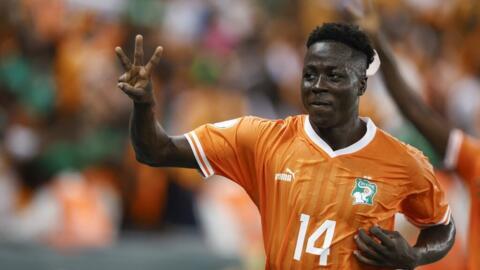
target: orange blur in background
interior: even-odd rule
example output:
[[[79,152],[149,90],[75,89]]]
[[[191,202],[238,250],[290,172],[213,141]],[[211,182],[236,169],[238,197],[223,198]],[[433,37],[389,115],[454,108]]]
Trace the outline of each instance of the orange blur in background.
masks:
[[[0,269],[48,269],[52,265],[72,269],[85,269],[93,262],[105,269],[127,269],[150,265],[163,269],[176,265],[175,269],[189,269],[189,262],[200,269],[263,269],[263,254],[258,214],[242,190],[226,179],[204,181],[194,170],[149,168],[136,162],[128,138],[128,125],[131,103],[116,87],[117,78],[123,72],[114,54],[114,47],[120,45],[129,53],[133,52],[133,38],[138,32],[145,37],[145,54],[148,58],[157,44],[164,46],[164,56],[152,79],[157,102],[157,116],[170,134],[182,134],[204,123],[221,121],[248,114],[268,118],[279,118],[303,112],[299,97],[300,77],[307,36],[315,26],[327,21],[347,20],[341,11],[346,1],[229,0],[225,1],[199,0],[111,0],[107,1],[55,0],[0,1],[0,217]],[[474,136],[480,136],[480,101],[480,72],[480,5],[474,0],[386,1],[377,1],[386,31],[407,80],[433,108],[461,129]],[[440,161],[428,144],[411,125],[403,119],[386,93],[379,75],[369,78],[368,92],[361,99],[361,115],[369,115],[382,129],[421,149],[440,170]],[[438,172],[448,194],[457,228],[457,241],[453,250],[443,261],[421,269],[464,269],[468,219],[468,192],[456,175]],[[414,241],[417,231],[399,217],[396,227]],[[10,251],[24,246],[27,262],[12,255]]]

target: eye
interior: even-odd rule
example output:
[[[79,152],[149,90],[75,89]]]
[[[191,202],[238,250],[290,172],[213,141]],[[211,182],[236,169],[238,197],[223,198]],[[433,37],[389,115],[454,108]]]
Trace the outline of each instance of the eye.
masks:
[[[329,81],[330,80],[336,82],[338,82],[344,79],[346,77],[342,74],[338,73],[332,73],[328,74]]]
[[[308,81],[312,81],[315,80],[315,74],[314,74],[311,72],[305,72],[303,76],[304,79]]]

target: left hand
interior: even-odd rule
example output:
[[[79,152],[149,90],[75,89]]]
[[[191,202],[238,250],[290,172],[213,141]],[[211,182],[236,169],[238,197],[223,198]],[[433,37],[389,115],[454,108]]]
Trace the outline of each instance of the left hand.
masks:
[[[370,265],[380,267],[386,267],[394,269],[414,269],[418,263],[418,255],[415,248],[408,243],[399,232],[385,230],[377,226],[370,227],[370,232],[374,237],[369,236],[364,229],[359,229],[359,233],[354,238],[359,250],[354,251],[354,254],[360,262]]]

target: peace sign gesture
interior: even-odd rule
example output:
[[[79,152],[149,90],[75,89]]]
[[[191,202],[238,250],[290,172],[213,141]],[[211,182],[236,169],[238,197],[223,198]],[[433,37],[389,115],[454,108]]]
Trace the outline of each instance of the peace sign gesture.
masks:
[[[157,47],[151,58],[146,65],[143,65],[144,52],[143,51],[143,38],[141,35],[137,35],[135,39],[134,60],[132,65],[130,60],[126,55],[121,47],[116,47],[115,51],[125,71],[119,78],[117,86],[125,93],[136,103],[153,104],[154,102],[151,86],[149,88],[150,80],[150,76],[153,69],[159,62],[163,51],[162,47]]]

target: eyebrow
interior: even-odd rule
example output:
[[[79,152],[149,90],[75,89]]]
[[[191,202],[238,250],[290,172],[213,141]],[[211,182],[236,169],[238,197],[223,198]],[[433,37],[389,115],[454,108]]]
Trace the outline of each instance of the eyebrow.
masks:
[[[345,71],[349,68],[347,66],[331,65],[330,65],[323,66],[324,69],[336,71]],[[317,69],[317,66],[313,64],[307,64],[306,66],[305,64],[304,70],[309,69]]]

